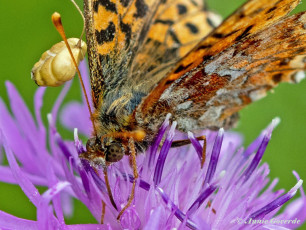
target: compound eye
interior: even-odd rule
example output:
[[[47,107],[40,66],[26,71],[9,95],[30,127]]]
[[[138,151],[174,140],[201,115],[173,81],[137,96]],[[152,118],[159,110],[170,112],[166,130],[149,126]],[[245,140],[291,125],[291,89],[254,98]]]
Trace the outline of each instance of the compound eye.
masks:
[[[122,159],[124,155],[124,150],[121,144],[117,143],[113,143],[108,147],[106,155],[106,161],[109,162],[116,162]]]

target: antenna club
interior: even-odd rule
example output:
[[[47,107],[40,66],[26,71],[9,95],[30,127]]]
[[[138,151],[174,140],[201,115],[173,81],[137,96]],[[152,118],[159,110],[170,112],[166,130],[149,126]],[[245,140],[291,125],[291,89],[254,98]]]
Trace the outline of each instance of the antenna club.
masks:
[[[62,25],[61,19],[61,15],[57,12],[54,12],[51,17],[51,19],[53,23],[55,26],[55,27],[59,27],[57,26]]]

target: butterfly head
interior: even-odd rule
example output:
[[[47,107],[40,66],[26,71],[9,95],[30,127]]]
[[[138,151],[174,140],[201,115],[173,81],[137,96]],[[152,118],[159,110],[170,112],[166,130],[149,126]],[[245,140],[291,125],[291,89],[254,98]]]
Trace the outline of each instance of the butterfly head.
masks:
[[[147,134],[142,130],[137,130],[130,132],[116,132],[104,135],[105,136],[99,137],[95,136],[89,139],[88,140],[86,146],[86,152],[81,154],[80,158],[88,160],[92,166],[100,166],[104,167],[112,163],[120,161],[124,155],[129,155],[129,140],[133,140],[138,142],[143,140]]]
[[[103,141],[101,141],[101,138],[93,137],[89,139],[88,140],[86,146],[87,151],[80,156],[80,157],[89,161],[91,165],[96,166],[107,166],[108,164],[116,162],[121,160],[125,154],[126,150],[125,145],[119,140],[118,140],[111,138],[103,138]]]

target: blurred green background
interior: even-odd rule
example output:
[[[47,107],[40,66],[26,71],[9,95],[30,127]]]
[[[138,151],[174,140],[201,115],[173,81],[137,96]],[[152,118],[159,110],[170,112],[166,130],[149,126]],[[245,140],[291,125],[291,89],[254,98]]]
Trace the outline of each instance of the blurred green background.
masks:
[[[42,53],[61,40],[50,20],[51,14],[56,11],[62,14],[63,21],[68,37],[78,37],[82,29],[82,20],[76,9],[69,0],[50,0],[7,1],[1,0],[0,5],[1,11],[0,18],[1,40],[0,44],[1,50],[0,73],[0,96],[8,103],[4,82],[8,80],[14,83],[23,96],[28,106],[33,110],[33,96],[37,86],[30,80],[30,72],[33,65],[40,57]],[[247,107],[240,113],[241,117],[237,130],[245,136],[245,144],[250,143],[271,120],[277,116],[281,118],[281,123],[273,133],[272,140],[269,144],[264,158],[269,164],[271,169],[270,178],[281,178],[277,188],[284,188],[288,191],[296,182],[291,170],[295,170],[306,180],[306,80],[297,85],[282,84],[265,98]],[[17,186],[0,183],[0,209],[7,212],[23,218],[36,219],[36,210],[29,200]],[[209,7],[223,16],[227,16],[242,4],[245,0],[208,0]],[[87,223],[95,221],[81,203],[76,202],[76,211],[72,218],[67,219],[67,223]],[[46,91],[43,112],[45,116],[50,110],[61,88],[53,88]],[[66,100],[75,99],[79,100],[81,96],[77,81],[74,81],[72,90]],[[72,140],[73,134],[63,129],[59,129],[64,137]],[[301,3],[294,12],[306,11],[306,3]],[[76,2],[82,7],[81,0]]]

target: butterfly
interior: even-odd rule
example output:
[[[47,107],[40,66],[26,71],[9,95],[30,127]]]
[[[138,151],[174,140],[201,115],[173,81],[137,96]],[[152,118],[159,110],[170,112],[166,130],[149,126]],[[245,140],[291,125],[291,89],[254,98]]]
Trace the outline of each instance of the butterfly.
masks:
[[[81,157],[87,160],[94,166],[106,166],[118,161],[125,155],[133,155],[134,178],[138,177],[135,159],[136,152],[143,152],[152,142],[166,116],[170,113],[173,121],[177,121],[178,129],[184,132],[201,129],[215,129],[221,127],[230,128],[238,121],[237,112],[247,105],[265,96],[267,91],[275,87],[281,82],[298,83],[304,76],[306,57],[306,16],[305,12],[287,16],[299,4],[300,0],[250,0],[241,7],[219,25],[218,16],[208,11],[201,0],[84,0],[84,12],[92,95],[94,110],[92,117],[94,133],[87,143],[87,150]]]
[[[219,26],[203,38],[202,31],[214,25],[200,1],[174,0],[175,1],[135,0],[115,2],[102,0],[85,0],[86,31],[93,100],[95,109],[94,120],[98,135],[90,139],[88,147],[93,148],[92,155],[88,155],[88,160],[96,159],[96,152],[105,152],[106,162],[118,161],[128,151],[122,144],[123,138],[104,138],[106,145],[122,150],[108,156],[107,148],[102,150],[101,136],[120,132],[131,133],[140,129],[145,135],[135,142],[137,149],[142,152],[152,141],[160,126],[168,113],[172,113],[172,119],[177,121],[179,130],[186,131],[208,128],[213,129],[220,127],[232,127],[238,119],[237,112],[248,104],[265,96],[266,92],[281,82],[297,82],[304,76],[306,40],[305,29],[306,17],[304,12],[288,17],[289,12],[297,6],[299,0],[250,0],[230,16]],[[180,33],[187,33],[180,37]]]

